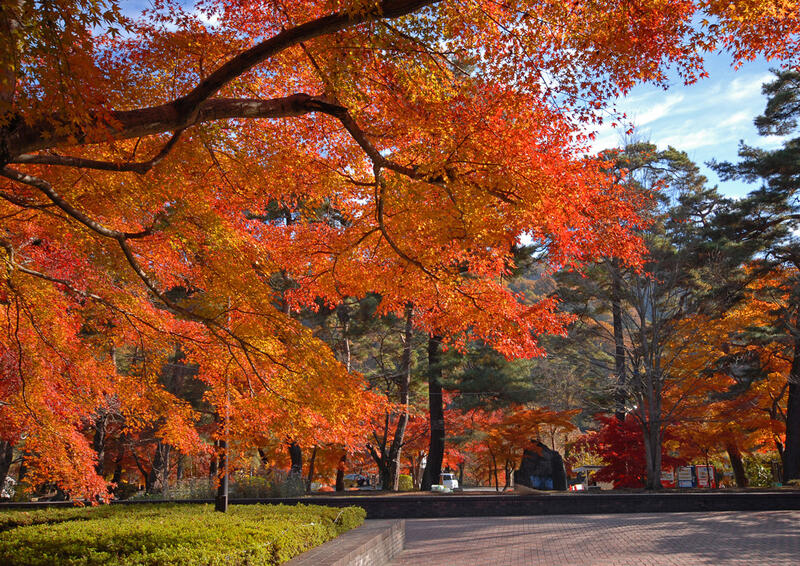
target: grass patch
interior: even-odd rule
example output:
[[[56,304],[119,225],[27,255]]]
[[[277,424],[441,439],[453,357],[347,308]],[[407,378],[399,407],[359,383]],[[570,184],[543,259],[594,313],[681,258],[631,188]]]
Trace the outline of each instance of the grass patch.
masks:
[[[366,515],[359,507],[335,508],[311,505],[247,505],[231,506],[226,514],[215,512],[212,505],[194,505],[154,504],[150,505],[108,505],[91,508],[51,509],[0,512],[0,564],[31,565],[159,565],[170,564],[193,565],[277,565],[360,524]]]

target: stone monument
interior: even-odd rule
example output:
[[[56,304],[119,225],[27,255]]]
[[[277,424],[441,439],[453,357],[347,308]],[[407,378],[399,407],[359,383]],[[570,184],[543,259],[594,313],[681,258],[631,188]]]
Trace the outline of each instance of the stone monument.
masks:
[[[514,472],[514,485],[522,485],[532,489],[549,490],[567,490],[566,473],[562,457],[558,452],[551,449],[539,441],[532,441],[531,446],[524,451],[520,468]]]

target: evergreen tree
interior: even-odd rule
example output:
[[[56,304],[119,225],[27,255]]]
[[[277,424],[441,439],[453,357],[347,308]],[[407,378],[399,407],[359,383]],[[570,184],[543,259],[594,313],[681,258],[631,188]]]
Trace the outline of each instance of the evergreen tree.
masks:
[[[726,215],[720,217],[719,226],[720,233],[758,256],[762,271],[782,266],[788,268],[794,276],[788,298],[774,311],[776,323],[773,329],[761,329],[773,338],[782,336],[792,361],[788,382],[788,392],[785,447],[783,451],[784,481],[800,478],[800,277],[796,276],[800,268],[800,238],[798,234],[800,214],[800,136],[784,142],[779,149],[767,150],[740,144],[738,163],[711,163],[723,179],[742,179],[749,182],[761,182],[761,186],[737,203],[736,208]],[[793,70],[776,72],[776,79],[764,85],[762,91],[768,98],[764,114],[754,120],[761,136],[788,135],[797,131],[797,120],[800,115],[800,73]]]

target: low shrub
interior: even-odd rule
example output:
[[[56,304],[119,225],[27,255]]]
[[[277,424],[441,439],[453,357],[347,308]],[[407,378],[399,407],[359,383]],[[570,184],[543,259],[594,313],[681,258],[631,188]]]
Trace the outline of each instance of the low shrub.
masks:
[[[233,498],[273,498],[296,497],[305,494],[305,485],[302,478],[295,476],[266,478],[259,476],[248,477],[247,476],[233,478],[230,489],[230,496]]]
[[[412,476],[404,474],[400,474],[398,480],[398,491],[413,491],[414,487],[413,483]]]
[[[773,483],[772,463],[774,456],[770,454],[753,454],[744,458],[743,462],[746,474],[750,487],[771,487]]]
[[[109,505],[92,508],[54,509],[0,512],[0,564],[29,565],[142,565],[274,565],[279,564],[362,523],[365,516],[364,510],[356,507],[336,508],[308,505],[287,506],[279,505],[253,505],[231,506],[228,513],[216,513],[210,505]]]

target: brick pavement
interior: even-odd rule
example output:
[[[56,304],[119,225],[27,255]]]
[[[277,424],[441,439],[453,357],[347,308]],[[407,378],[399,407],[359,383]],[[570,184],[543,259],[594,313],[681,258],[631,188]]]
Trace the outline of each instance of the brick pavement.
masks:
[[[800,566],[800,510],[756,512],[533,516],[523,517],[476,517],[456,519],[406,519],[406,548],[390,566],[697,566],[705,565]]]

